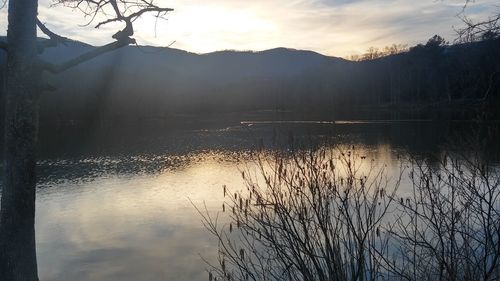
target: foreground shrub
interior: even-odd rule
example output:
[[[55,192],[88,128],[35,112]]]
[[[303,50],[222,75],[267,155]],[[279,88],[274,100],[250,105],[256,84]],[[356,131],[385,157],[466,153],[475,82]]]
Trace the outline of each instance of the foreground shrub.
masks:
[[[224,186],[224,193],[227,199],[222,210],[229,213],[230,224],[218,226],[218,217],[214,218],[207,212],[201,212],[206,228],[217,238],[219,245],[219,264],[210,266],[209,280],[376,280],[383,272],[382,263],[376,253],[387,252],[388,240],[381,235],[383,219],[388,211],[398,185],[399,179],[395,179],[390,185],[383,168],[374,168],[374,162],[359,154],[353,149],[344,152],[333,150],[321,149],[317,151],[296,152],[290,155],[283,154],[267,155],[259,159],[260,174],[253,176],[249,173],[243,173],[247,188],[246,192],[230,193]]]
[[[406,161],[407,169],[394,178],[387,178],[384,166],[376,166],[374,161],[360,154],[353,148],[346,150],[320,148],[322,149],[267,155],[259,157],[257,173],[242,172],[248,190],[231,194],[224,186],[223,216],[214,216],[205,210],[200,212],[206,227],[217,240],[219,245],[218,264],[209,264],[209,280],[308,280],[365,281],[372,280],[487,281],[500,280],[500,172],[498,167],[490,166],[479,154],[446,155],[432,161],[411,159]],[[406,184],[399,189],[402,174],[407,175]],[[225,215],[228,223],[218,223]]]
[[[412,184],[411,190],[398,203],[395,222],[387,225],[392,238],[391,244],[394,249],[392,261],[389,261],[388,256],[381,255],[390,271],[402,280],[429,280],[458,281],[479,280],[483,281],[500,280],[500,174],[497,167],[489,166],[476,155],[454,155],[444,157],[433,165],[426,165],[424,161],[413,160],[409,174]]]

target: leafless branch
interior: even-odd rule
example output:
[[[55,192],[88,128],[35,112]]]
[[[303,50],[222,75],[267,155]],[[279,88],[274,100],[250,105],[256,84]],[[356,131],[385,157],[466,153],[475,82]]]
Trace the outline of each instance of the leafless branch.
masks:
[[[37,25],[40,30],[49,37],[49,39],[38,43],[38,49],[39,53],[43,52],[45,48],[55,47],[59,44],[65,44],[68,42],[72,42],[74,41],[70,39],[59,35],[53,32],[43,23],[37,18]]]
[[[89,24],[98,18],[100,19],[96,26],[98,28],[104,25],[114,22],[121,22],[125,24],[124,28],[116,33],[112,36],[116,41],[92,50],[68,61],[61,64],[55,65],[48,62],[40,61],[40,65],[43,70],[53,73],[59,73],[103,54],[134,43],[136,39],[130,38],[134,35],[133,22],[146,13],[154,13],[158,19],[174,9],[160,7],[154,4],[154,0],[57,0],[56,5],[61,5],[80,10],[86,17],[90,17]],[[44,24],[38,19],[37,24],[41,31],[51,39],[44,45],[49,46],[53,46],[59,43],[64,43],[72,40],[54,33]]]
[[[71,42],[74,41],[70,39],[59,35],[53,32],[49,29],[48,30],[47,26],[43,23],[37,18],[37,25],[40,30],[49,37],[51,41],[52,41],[56,44],[63,43],[63,44],[69,41]]]
[[[497,78],[498,74],[500,74],[500,70],[496,70],[490,75],[488,83],[488,87],[484,95],[481,100],[484,101],[488,99],[489,95],[493,89],[496,80],[494,79]]]
[[[131,38],[127,38],[125,39],[119,40],[100,47],[98,47],[79,56],[75,58],[69,60],[61,64],[55,65],[44,61],[40,61],[40,65],[42,69],[47,71],[51,73],[59,73],[85,62],[90,60],[96,57],[101,55],[131,44],[135,43],[135,40]]]
[[[480,40],[491,39],[497,38],[500,33],[500,13],[496,12],[486,19],[481,21],[474,21],[466,15],[466,10],[471,1],[467,0],[463,7],[462,12],[457,15],[462,21],[466,27],[455,30],[458,36],[457,42],[472,42]]]
[[[132,23],[146,13],[153,13],[158,18],[162,18],[169,12],[174,10],[171,8],[165,8],[157,6],[154,2],[154,0],[75,0],[58,0],[57,4],[63,5],[80,11],[87,17],[90,18],[86,25],[89,25],[95,21],[98,21],[95,27],[98,28],[110,23],[117,22],[122,22],[125,26],[122,30],[114,34],[113,38],[119,40],[123,38],[133,36],[134,32]]]

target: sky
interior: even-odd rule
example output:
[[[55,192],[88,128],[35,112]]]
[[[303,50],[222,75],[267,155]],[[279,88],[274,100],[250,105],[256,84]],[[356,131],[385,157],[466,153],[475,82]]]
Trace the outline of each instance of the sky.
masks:
[[[169,46],[197,53],[204,53],[222,50],[252,50],[257,51],[279,47],[311,50],[325,55],[343,57],[363,53],[370,47],[382,47],[395,43],[413,45],[424,42],[436,33],[451,41],[457,37],[454,29],[462,26],[461,20],[456,16],[463,11],[464,0],[251,0],[155,0],[158,5],[176,9],[164,19],[156,21],[153,16],[145,16],[135,23],[135,37],[140,45]],[[50,28],[61,35],[95,45],[105,44],[111,40],[111,35],[122,26],[112,25],[97,30],[92,25],[84,26],[88,21],[81,12],[64,7],[53,7],[51,0],[39,0],[39,18]],[[468,6],[465,12],[469,18],[483,19],[500,9],[496,0],[476,0]],[[3,7],[0,11],[0,34],[5,36],[7,28],[7,8]]]

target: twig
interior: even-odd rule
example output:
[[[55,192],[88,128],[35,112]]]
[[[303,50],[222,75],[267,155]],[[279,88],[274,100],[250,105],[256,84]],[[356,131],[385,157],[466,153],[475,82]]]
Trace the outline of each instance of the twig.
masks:
[[[37,17],[37,25],[40,30],[50,38],[50,40],[54,41],[56,44],[59,43],[63,43],[63,44],[69,41],[74,41],[70,39],[59,35],[53,32],[49,29],[47,28],[45,24],[43,24]]]
[[[485,101],[488,97],[493,87],[494,81],[495,76],[500,73],[500,70],[497,70],[491,74],[489,78],[488,88],[487,89],[483,97],[482,97],[481,101]]]

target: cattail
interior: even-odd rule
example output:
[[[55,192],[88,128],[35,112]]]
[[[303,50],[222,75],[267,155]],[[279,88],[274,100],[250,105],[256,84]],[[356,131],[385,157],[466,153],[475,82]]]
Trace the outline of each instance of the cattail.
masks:
[[[226,194],[226,185],[223,185],[223,195],[225,198]]]
[[[225,212],[225,204],[223,202],[222,207],[223,212]]]
[[[232,223],[229,224],[229,230],[231,234],[232,231]]]
[[[244,256],[245,254],[244,249],[240,249],[240,254],[241,260],[244,260]]]

